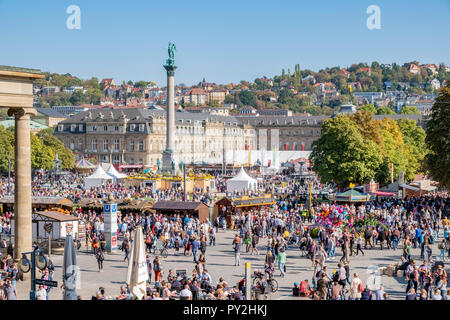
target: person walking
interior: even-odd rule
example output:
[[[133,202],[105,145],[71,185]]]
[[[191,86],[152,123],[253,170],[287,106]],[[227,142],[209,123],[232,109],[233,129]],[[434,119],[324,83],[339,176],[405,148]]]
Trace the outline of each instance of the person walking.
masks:
[[[286,255],[284,248],[281,248],[279,253],[278,254],[277,258],[278,262],[278,266],[280,270],[280,276],[284,278],[286,270],[286,268],[285,266],[287,258]]]
[[[362,291],[363,293],[364,289],[362,281],[359,277],[357,273],[354,273],[354,277],[352,280],[350,288],[350,299],[353,300],[360,300],[362,296]]]
[[[235,266],[239,266],[240,264],[240,255],[241,245],[241,241],[240,237],[236,234],[232,244],[233,246],[235,257]]]
[[[359,235],[357,235],[356,246],[356,255],[358,255],[359,251],[363,254],[361,255],[364,255],[364,253],[361,247],[361,236]]]
[[[158,257],[157,255],[153,261],[153,270],[155,274],[155,283],[159,281],[161,273],[161,263],[159,259],[159,255]]]
[[[99,272],[103,272],[103,266],[104,256],[103,249],[102,251],[100,247],[97,251],[96,255],[95,255],[97,260],[99,271]]]

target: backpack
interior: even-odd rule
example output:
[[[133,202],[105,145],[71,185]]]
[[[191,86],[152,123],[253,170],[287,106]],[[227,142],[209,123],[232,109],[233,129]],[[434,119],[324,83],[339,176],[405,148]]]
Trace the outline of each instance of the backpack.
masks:
[[[339,273],[336,271],[335,271],[332,276],[332,280],[338,282],[339,280]]]
[[[362,282],[360,282],[358,286],[358,290],[361,294],[364,290],[364,288]]]

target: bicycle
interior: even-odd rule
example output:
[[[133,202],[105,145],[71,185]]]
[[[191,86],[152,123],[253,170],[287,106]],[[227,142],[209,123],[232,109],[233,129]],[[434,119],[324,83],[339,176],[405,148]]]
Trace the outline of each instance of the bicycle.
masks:
[[[274,293],[278,291],[278,287],[279,287],[278,283],[273,277],[270,273],[266,279],[262,281],[267,284],[267,286],[270,290],[270,292]],[[252,283],[255,287],[258,281],[258,280],[262,280],[264,277],[265,276],[261,273],[263,272],[255,271],[254,274],[254,278]]]
[[[168,249],[164,247],[163,248],[159,248],[155,245],[153,245],[150,250],[150,253],[155,256],[162,256],[163,258],[167,258],[168,256]]]

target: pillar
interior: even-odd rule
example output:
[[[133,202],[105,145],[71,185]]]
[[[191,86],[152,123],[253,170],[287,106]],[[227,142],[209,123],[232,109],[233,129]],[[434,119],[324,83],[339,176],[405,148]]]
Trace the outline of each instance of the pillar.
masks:
[[[162,167],[162,172],[168,172],[172,174],[175,174],[177,170],[177,166],[175,144],[175,133],[176,135],[175,126],[175,92],[174,77],[176,66],[172,65],[165,65],[164,67],[167,72],[167,99],[166,122],[166,148],[163,152]]]
[[[166,131],[167,129],[166,138],[166,149],[173,150],[175,149],[175,105],[174,100],[175,96],[174,85],[174,71],[169,71],[168,69],[167,74],[167,122]]]
[[[15,206],[15,228],[14,233],[15,237],[14,258],[15,262],[20,261],[22,252],[28,252],[32,250],[32,215],[31,180],[31,156],[30,121],[30,114],[36,115],[34,108],[12,108],[7,111],[9,116],[15,115]]]

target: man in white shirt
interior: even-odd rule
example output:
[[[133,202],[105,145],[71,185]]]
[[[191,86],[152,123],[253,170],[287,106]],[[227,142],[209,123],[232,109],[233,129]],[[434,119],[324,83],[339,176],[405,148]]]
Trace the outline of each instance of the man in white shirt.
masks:
[[[184,287],[184,289],[180,291],[180,299],[183,300],[192,300],[192,293],[189,289],[189,285],[187,283]]]
[[[39,285],[39,289],[36,293],[36,300],[46,300],[47,296],[47,291],[45,290],[43,285]]]

